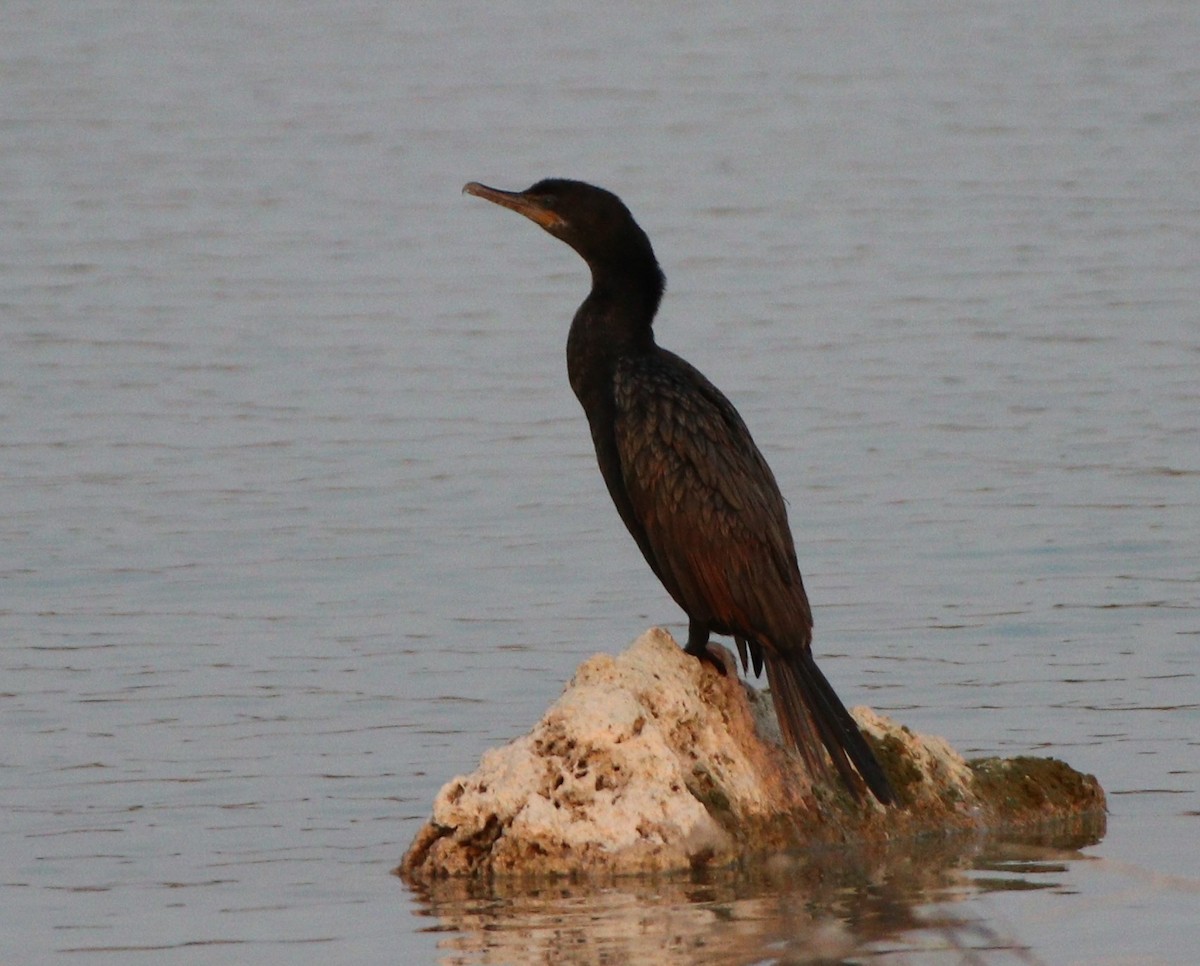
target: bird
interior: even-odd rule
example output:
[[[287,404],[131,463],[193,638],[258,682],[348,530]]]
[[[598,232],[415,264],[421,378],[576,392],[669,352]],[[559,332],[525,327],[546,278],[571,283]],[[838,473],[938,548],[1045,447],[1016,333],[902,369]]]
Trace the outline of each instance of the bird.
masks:
[[[617,194],[582,181],[548,177],[519,192],[469,182],[462,191],[519,213],[578,252],[591,271],[591,289],[570,323],[566,353],[569,382],[586,415],[602,477],[618,513],[650,567],[688,619],[687,653],[725,671],[708,649],[712,633],[734,638],[745,673],[752,663],[757,678],[764,667],[783,740],[800,754],[813,781],[833,782],[830,762],[853,799],[861,802],[860,781],[884,806],[896,802],[896,795],[864,736],[812,656],[812,613],[803,583],[783,496],[771,470],[734,405],[696,367],[656,343],[653,324],[665,290],[666,280],[648,237]]]

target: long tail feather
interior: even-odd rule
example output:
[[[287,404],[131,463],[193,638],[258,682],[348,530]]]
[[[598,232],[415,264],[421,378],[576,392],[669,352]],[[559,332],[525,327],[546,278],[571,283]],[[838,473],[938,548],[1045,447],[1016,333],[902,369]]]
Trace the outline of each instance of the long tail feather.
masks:
[[[814,778],[829,779],[829,768],[818,742],[823,745],[840,777],[855,799],[859,798],[857,775],[881,804],[892,804],[896,799],[886,776],[854,720],[814,661],[807,647],[786,656],[768,651],[765,655],[767,672],[776,712],[785,740],[800,752]]]

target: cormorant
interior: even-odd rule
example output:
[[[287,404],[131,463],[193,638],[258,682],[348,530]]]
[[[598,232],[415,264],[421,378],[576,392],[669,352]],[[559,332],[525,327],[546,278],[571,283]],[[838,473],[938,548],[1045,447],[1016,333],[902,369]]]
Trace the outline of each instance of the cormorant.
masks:
[[[590,267],[593,287],[572,320],[566,347],[569,381],[587,416],[601,472],[618,512],[653,571],[690,619],[686,652],[707,661],[710,632],[734,637],[745,670],[752,661],[757,676],[765,665],[776,712],[785,740],[802,754],[812,777],[828,780],[830,773],[819,740],[854,799],[860,798],[855,770],[880,803],[894,802],[894,792],[858,727],[815,662],[811,652],[812,620],[783,500],[773,474],[735,408],[713,384],[684,359],[656,345],[652,326],[666,283],[647,236],[615,193],[577,181],[547,178],[520,192],[504,191],[471,182],[462,190],[522,214],[574,249]]]

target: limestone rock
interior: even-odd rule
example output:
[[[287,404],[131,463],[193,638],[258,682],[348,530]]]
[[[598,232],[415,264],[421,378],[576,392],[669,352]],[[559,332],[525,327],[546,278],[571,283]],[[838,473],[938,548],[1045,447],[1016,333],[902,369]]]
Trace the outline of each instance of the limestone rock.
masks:
[[[814,787],[801,760],[781,747],[769,697],[739,681],[730,655],[721,649],[730,672],[722,676],[684,653],[666,631],[652,628],[617,658],[601,654],[582,664],[564,692],[529,733],[484,755],[476,772],[447,782],[435,799],[432,816],[415,838],[397,871],[412,882],[448,876],[479,877],[647,873],[728,864],[750,856],[822,842],[881,842],[900,835],[1035,824],[1057,819],[1103,821],[1104,797],[1096,781],[1050,759],[1021,759],[970,766],[941,738],[916,735],[867,709],[853,709],[904,806],[887,810],[870,800],[856,804],[841,788]]]

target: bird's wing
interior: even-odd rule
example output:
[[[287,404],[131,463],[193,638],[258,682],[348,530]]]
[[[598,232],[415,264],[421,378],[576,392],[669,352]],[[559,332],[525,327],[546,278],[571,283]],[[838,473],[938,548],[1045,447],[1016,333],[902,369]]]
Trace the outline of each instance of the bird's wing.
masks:
[[[660,350],[652,356],[628,358],[619,363],[615,378],[615,434],[624,482],[631,504],[655,557],[656,569],[670,575],[689,615],[709,618],[716,628],[783,645],[782,636],[792,644],[808,642],[811,617],[800,576],[784,503],[773,474],[732,404],[696,369],[678,357]]]

